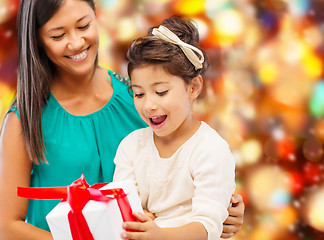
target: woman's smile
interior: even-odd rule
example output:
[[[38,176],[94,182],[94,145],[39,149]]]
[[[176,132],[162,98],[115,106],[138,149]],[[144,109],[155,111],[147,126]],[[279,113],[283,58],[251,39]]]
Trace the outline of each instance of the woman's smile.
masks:
[[[68,58],[76,62],[79,62],[85,60],[87,58],[89,50],[90,47],[89,47],[80,53],[73,55],[69,56],[65,56]]]

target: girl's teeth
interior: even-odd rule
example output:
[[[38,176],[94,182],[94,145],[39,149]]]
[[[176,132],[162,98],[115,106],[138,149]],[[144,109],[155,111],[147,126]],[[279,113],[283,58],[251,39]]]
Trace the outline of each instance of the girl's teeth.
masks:
[[[151,118],[151,122],[156,125],[160,124],[166,119],[166,115],[162,116],[154,117]]]

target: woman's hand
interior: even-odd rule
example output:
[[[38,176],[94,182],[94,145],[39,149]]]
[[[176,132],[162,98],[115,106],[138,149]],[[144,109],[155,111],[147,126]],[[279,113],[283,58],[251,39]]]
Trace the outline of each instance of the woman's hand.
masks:
[[[225,221],[223,224],[223,231],[221,237],[222,238],[228,238],[232,237],[238,233],[241,228],[243,224],[244,212],[245,207],[243,201],[242,196],[238,194],[233,194],[231,198],[231,202],[232,204],[233,205],[228,208],[229,216]]]
[[[144,214],[140,213],[134,213],[133,211],[133,216],[140,222],[124,222],[123,224],[123,228],[127,231],[122,233],[122,236],[121,234],[122,239],[126,239],[139,240],[137,239],[146,240],[162,240],[166,239],[164,236],[164,231],[162,228],[158,227],[156,223],[148,216]]]

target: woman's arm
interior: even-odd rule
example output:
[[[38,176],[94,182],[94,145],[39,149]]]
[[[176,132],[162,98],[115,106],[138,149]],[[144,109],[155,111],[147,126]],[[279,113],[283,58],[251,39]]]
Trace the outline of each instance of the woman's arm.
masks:
[[[0,240],[4,239],[8,240],[12,239],[17,240],[21,239],[25,240],[32,239],[40,239],[44,240],[52,238],[50,233],[41,229],[35,227],[25,222],[26,215],[28,207],[28,199],[25,199],[17,197],[17,186],[29,186],[32,167],[32,163],[27,154],[20,122],[17,116],[13,111],[6,116],[0,139],[0,219]]]
[[[243,224],[244,213],[244,209],[245,207],[243,201],[242,196],[238,194],[233,194],[231,198],[231,202],[232,204],[233,205],[228,208],[229,216],[225,221],[223,225],[223,231],[221,237],[224,238],[228,238],[232,237],[238,233],[241,228]]]

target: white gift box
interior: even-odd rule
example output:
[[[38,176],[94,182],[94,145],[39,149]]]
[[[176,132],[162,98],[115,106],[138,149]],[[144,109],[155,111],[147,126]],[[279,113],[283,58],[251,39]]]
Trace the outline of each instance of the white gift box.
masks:
[[[123,220],[116,198],[106,203],[104,202],[90,200],[85,206],[82,211],[91,232],[95,240],[121,240],[121,233],[125,231],[122,227]],[[66,202],[60,202],[46,217],[50,230],[54,240],[72,240],[72,237],[68,218],[68,214],[71,210],[70,205]],[[140,199],[134,184],[132,181],[124,181],[120,182],[113,182],[104,186],[99,190],[122,188],[127,196],[129,202],[133,212],[143,212]]]

